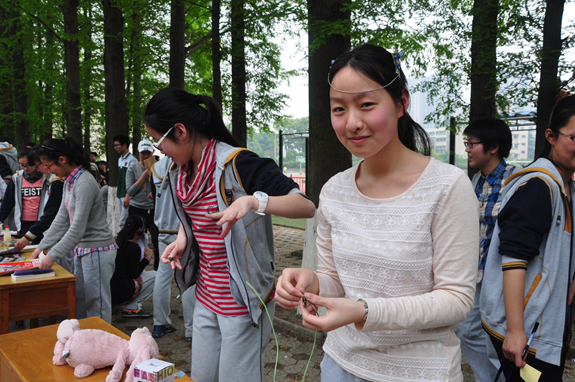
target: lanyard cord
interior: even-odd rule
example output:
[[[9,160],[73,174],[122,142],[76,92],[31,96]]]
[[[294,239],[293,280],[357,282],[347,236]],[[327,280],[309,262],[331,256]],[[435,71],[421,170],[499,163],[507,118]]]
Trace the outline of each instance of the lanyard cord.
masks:
[[[258,299],[263,305],[271,325],[271,327],[274,337],[276,348],[276,359],[275,363],[273,381],[275,382],[276,378],[277,369],[279,358],[279,344],[273,323],[273,321],[270,315],[266,305],[260,296],[252,285],[248,281],[246,283],[253,291]],[[303,375],[302,382],[305,381],[305,377],[316,345],[317,335],[317,329],[314,334],[314,340],[309,358]],[[319,315],[318,311],[314,305],[310,303],[318,315]],[[305,302],[305,296],[304,299]]]

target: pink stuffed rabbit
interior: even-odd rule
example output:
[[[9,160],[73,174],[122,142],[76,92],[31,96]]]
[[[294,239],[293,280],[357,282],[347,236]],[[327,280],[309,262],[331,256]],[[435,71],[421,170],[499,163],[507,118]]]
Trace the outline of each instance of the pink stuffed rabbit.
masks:
[[[125,367],[129,365],[130,369],[127,373],[125,382],[133,382],[133,370],[136,365],[149,359],[158,358],[159,353],[157,344],[146,327],[137,329],[133,332],[129,342],[117,336],[102,330],[90,329],[81,330],[77,319],[63,321],[59,326],[57,333],[58,340],[54,349],[53,365],[63,365],[67,363],[74,368],[74,375],[78,378],[86,377],[92,374],[94,370],[114,365],[105,382],[119,382]]]

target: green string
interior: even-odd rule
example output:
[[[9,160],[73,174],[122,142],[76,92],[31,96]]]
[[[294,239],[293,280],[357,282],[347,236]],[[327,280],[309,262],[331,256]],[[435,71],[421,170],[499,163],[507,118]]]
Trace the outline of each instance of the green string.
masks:
[[[252,285],[248,282],[245,283],[253,290],[253,291],[257,297],[264,307],[271,325],[272,331],[274,336],[276,347],[276,359],[275,363],[273,381],[275,382],[277,370],[277,367],[279,359],[279,345],[272,319],[270,315],[266,305],[263,301],[260,296]]]
[[[246,283],[253,291],[258,299],[263,305],[271,325],[272,330],[274,337],[276,348],[276,359],[275,363],[273,381],[275,382],[277,370],[277,366],[279,361],[279,343],[276,334],[272,319],[270,315],[266,305],[263,301],[260,296],[252,285],[248,281]],[[309,358],[303,375],[302,382],[305,381],[305,377],[316,345],[317,333],[317,329],[314,334],[314,340]],[[310,303],[313,308],[319,317],[319,313],[315,306],[311,303]],[[304,302],[304,307],[307,302],[304,295],[302,295]]]

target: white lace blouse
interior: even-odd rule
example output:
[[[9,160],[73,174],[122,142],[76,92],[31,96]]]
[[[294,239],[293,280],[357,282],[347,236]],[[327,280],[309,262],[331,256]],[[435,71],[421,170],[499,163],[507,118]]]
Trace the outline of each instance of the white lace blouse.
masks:
[[[462,381],[460,343],[451,329],[467,317],[473,306],[479,237],[477,200],[467,175],[461,170],[431,158],[429,164],[416,182],[402,194],[392,198],[374,199],[362,195],[355,184],[356,166],[333,177],[322,189],[318,214],[318,273],[321,296],[365,299],[369,306],[368,320],[360,332],[352,324],[330,332],[323,349],[346,371],[370,381]]]

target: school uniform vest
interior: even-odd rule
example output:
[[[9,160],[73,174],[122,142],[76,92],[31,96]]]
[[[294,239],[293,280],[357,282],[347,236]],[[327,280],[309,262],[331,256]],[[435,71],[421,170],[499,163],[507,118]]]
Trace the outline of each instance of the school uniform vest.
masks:
[[[273,239],[273,228],[271,215],[260,216],[251,210],[246,216],[235,223],[230,232],[225,238],[226,249],[230,274],[230,286],[232,295],[236,301],[247,306],[253,325],[257,327],[257,323],[265,307],[247,283],[251,284],[261,299],[267,303],[273,294],[275,286],[275,280],[274,275],[275,263]],[[240,177],[235,165],[235,160],[238,154],[245,149],[234,147],[219,141],[216,147],[216,161],[215,180],[217,189],[216,193],[219,211],[223,211],[238,198],[247,195],[242,186]],[[182,270],[176,268],[175,275],[176,281],[181,293],[196,282],[196,278],[199,267],[199,251],[198,246],[193,237],[190,218],[184,210],[176,192],[176,186],[180,172],[178,166],[173,165],[169,173],[170,187],[177,213],[188,239],[186,248],[181,258]]]

